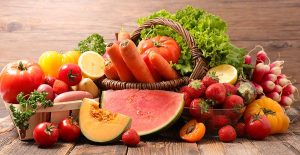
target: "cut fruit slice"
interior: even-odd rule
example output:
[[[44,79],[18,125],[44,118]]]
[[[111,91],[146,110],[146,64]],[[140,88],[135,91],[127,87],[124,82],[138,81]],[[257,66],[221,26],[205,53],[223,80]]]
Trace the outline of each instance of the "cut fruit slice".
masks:
[[[152,134],[167,128],[179,119],[183,110],[184,105],[184,101],[183,94],[169,91],[155,90],[146,90],[128,89],[125,90],[120,90],[114,91],[110,90],[102,92],[102,96],[101,107],[105,109],[111,110],[113,112],[117,112],[128,116],[132,118],[132,124],[131,128],[136,130],[140,136]]]
[[[87,52],[82,53],[79,58],[78,63],[78,64],[82,71],[84,76],[90,78],[94,80],[99,78],[103,76],[104,74],[105,61],[102,56],[95,52],[91,51],[87,51]]]
[[[125,115],[117,113],[114,113],[104,109],[100,109],[99,107],[99,103],[94,100],[85,98],[80,108],[79,118],[79,122],[81,131],[86,138],[94,142],[105,143],[116,141],[120,140],[121,138],[122,133],[123,133],[130,127],[131,123],[131,118]]]
[[[238,73],[235,67],[232,66],[227,64],[222,64],[224,65],[220,65],[212,68],[206,73],[208,74],[212,72],[215,72],[219,79],[219,82],[222,83],[229,83],[234,85],[236,83],[237,79]]]

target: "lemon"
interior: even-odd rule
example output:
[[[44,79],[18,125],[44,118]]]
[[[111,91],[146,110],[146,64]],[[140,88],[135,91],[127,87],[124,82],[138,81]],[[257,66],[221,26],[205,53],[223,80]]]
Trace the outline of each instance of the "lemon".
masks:
[[[78,64],[81,69],[84,76],[85,77],[90,78],[93,80],[95,80],[103,76],[104,74],[105,62],[103,57],[97,53],[93,51],[88,51],[81,54],[78,60]]]
[[[235,84],[237,80],[238,74],[238,73],[235,67],[232,66],[227,64],[223,64],[212,68],[208,71],[208,73],[215,72],[219,79],[219,82],[222,83],[226,83]]]

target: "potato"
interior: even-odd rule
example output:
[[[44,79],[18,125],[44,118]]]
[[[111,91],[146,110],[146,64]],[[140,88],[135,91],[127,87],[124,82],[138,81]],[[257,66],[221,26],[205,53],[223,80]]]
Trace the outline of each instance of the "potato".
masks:
[[[81,91],[86,91],[92,94],[94,98],[97,98],[99,95],[99,90],[96,84],[89,78],[85,78],[83,79],[82,79],[78,85],[78,90]]]

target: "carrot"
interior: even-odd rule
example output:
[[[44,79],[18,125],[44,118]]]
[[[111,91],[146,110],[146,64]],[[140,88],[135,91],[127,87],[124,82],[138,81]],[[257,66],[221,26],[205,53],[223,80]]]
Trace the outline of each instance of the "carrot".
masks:
[[[148,54],[144,53],[143,55],[142,53],[142,57],[148,68],[151,73],[151,74],[155,80],[157,82],[162,81],[162,78],[155,68],[154,68],[149,59],[149,58]]]
[[[136,80],[140,82],[144,82],[149,83],[155,82],[155,81],[145,62],[143,60],[137,49],[136,45],[130,40],[128,39],[121,41],[120,46],[119,44],[121,54],[124,61],[130,70],[133,74]]]
[[[108,61],[104,69],[104,73],[108,79],[117,80],[119,80],[119,77],[116,69],[114,65],[111,61]]]
[[[134,78],[132,74],[126,65],[126,64],[123,59],[120,53],[120,51],[118,45],[115,43],[109,43],[106,48],[106,51],[110,57],[111,60],[115,67],[119,77],[121,81],[129,82],[134,80]]]
[[[154,52],[150,52],[152,53],[149,53],[149,59],[151,63],[153,66],[164,79],[169,80],[173,80],[178,78],[177,72],[173,69],[167,61],[160,55]]]

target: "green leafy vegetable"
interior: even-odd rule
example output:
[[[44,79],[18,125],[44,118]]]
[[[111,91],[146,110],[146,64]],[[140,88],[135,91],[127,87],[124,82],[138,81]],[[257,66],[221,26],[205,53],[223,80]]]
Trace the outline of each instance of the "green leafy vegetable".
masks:
[[[77,49],[75,50],[78,50],[82,52],[82,53],[88,51],[94,51],[102,55],[104,54],[106,45],[105,46],[104,40],[102,36],[96,33],[93,34],[89,36],[85,39],[79,42],[78,45]]]
[[[27,95],[23,95],[25,94],[22,92],[17,95],[17,100],[20,105],[20,107],[19,109],[15,107],[12,105],[9,107],[12,112],[14,124],[21,129],[25,130],[28,129],[29,125],[28,122],[31,116],[34,115],[37,109],[38,104],[39,102],[42,106],[44,108],[53,106],[53,104],[50,100],[46,100],[47,93],[45,92],[41,92],[33,91],[35,92],[31,92],[31,93],[27,99],[26,100]]]
[[[245,51],[237,47],[230,43],[229,37],[226,32],[227,32],[227,27],[225,22],[218,17],[207,12],[203,10],[194,8],[188,5],[185,9],[179,10],[174,14],[172,14],[166,10],[162,10],[154,13],[147,17],[142,18],[138,19],[138,24],[140,25],[150,19],[161,17],[173,20],[179,23],[186,29],[187,29],[194,38],[196,43],[203,53],[203,56],[207,59],[209,63],[209,67],[213,67],[222,64],[230,64],[236,67],[241,72],[244,59]],[[186,43],[180,35],[170,28],[166,26],[157,25],[150,29],[146,29],[141,32],[141,38],[144,39],[150,38],[159,35],[165,35],[171,37],[177,41],[181,48],[181,56],[179,61],[177,64],[173,64],[174,68],[179,71],[182,75],[186,75],[192,72],[192,59],[189,48]]]

